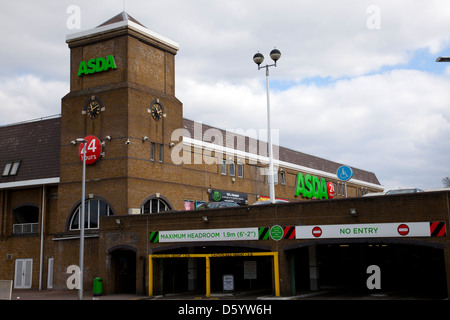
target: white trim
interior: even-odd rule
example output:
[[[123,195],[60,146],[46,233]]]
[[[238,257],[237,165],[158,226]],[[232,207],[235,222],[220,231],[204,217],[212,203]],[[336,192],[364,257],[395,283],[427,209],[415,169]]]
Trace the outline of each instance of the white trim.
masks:
[[[80,235],[73,235],[75,236],[71,236],[56,238],[51,239],[54,241],[71,240],[75,240],[80,239]],[[84,237],[85,239],[90,238],[97,238],[100,236],[98,235],[85,235]]]
[[[173,49],[178,50],[180,45],[176,42],[155,32],[144,27],[132,21],[128,20],[114,23],[103,26],[80,32],[67,35],[65,40],[68,42],[81,38],[91,36],[97,34],[115,30],[120,29],[127,26],[131,29],[133,29],[153,39],[163,43],[167,45]]]
[[[55,177],[57,178],[36,179],[32,180],[28,180],[18,181],[12,182],[0,183],[0,189],[16,188],[42,185],[53,184],[58,184],[60,181],[60,177]]]
[[[225,154],[232,154],[238,157],[243,157],[247,159],[255,160],[259,162],[264,164],[268,164],[269,160],[267,156],[261,156],[256,154],[230,148],[218,145],[187,137],[183,137],[183,143],[190,145],[195,145],[210,149],[217,150]],[[327,172],[287,162],[274,159],[274,164],[282,167],[300,171],[303,172],[313,174],[338,180],[337,175]],[[384,190],[383,186],[352,178],[351,181],[353,183],[377,189]]]

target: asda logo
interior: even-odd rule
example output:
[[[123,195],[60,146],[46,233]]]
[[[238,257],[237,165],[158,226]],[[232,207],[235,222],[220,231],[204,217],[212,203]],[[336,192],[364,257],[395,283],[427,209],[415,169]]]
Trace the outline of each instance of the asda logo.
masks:
[[[327,184],[324,178],[320,179],[317,177],[306,174],[304,178],[302,173],[298,173],[295,196],[302,194],[303,197],[311,199],[311,198],[322,199],[329,199],[327,188]],[[333,194],[334,196],[334,189]]]
[[[102,57],[96,58],[91,59],[87,61],[81,61],[79,68],[78,75],[78,76],[91,74],[114,69],[117,69],[113,55],[110,55],[105,58]]]

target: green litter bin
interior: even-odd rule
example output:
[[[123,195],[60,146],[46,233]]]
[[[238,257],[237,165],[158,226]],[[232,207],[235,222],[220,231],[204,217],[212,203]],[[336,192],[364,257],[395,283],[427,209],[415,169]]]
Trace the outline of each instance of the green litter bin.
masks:
[[[94,296],[98,296],[102,295],[102,291],[103,287],[102,282],[102,278],[98,277],[94,278],[93,290],[93,294]]]

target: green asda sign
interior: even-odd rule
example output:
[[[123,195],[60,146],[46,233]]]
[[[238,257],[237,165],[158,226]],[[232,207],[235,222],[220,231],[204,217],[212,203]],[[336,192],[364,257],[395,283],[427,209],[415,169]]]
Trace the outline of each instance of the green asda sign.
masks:
[[[79,68],[78,75],[78,76],[91,74],[99,72],[106,71],[112,69],[117,69],[113,55],[110,55],[105,58],[102,57],[96,58],[91,59],[87,61],[81,61]]]
[[[304,178],[302,173],[298,173],[296,188],[296,192],[295,196],[302,194],[306,198],[328,199],[327,184],[324,178],[320,179],[317,177],[306,174]]]

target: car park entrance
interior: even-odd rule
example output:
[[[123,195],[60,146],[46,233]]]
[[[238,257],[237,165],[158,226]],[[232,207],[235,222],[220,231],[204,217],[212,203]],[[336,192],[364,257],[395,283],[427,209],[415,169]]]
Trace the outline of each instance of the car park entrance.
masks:
[[[271,291],[272,283],[272,278],[274,287],[273,294],[280,297],[279,263],[278,258],[278,252],[232,252],[230,253],[204,253],[182,254],[157,254],[149,255],[149,269],[148,282],[149,295],[154,295],[154,291],[155,287],[159,287],[160,293],[169,290],[172,284],[174,291],[183,291],[183,289],[195,289],[199,287],[198,285],[204,283],[204,289],[206,297],[210,297],[212,290],[219,292],[232,292],[236,290],[266,289]],[[154,280],[154,272],[155,266],[159,271],[160,275],[163,274],[160,278],[163,282],[158,285]],[[157,266],[155,260],[162,260]],[[198,260],[205,260],[203,263]],[[203,280],[201,280],[203,271]]]
[[[319,200],[307,203],[291,203],[204,210],[147,215],[132,215],[120,217],[122,227],[117,227],[117,217],[102,217],[99,235],[102,246],[100,250],[110,251],[130,243],[134,243],[136,264],[136,291],[155,296],[171,294],[197,294],[209,296],[229,290],[237,294],[248,291],[265,290],[264,295],[280,296],[289,297],[310,293],[347,291],[358,297],[396,292],[405,297],[431,299],[447,298],[450,283],[448,225],[448,192],[422,193],[339,200]],[[369,288],[366,283],[370,277],[375,275],[370,266],[378,266],[381,288]],[[110,272],[106,266],[95,275],[105,279]],[[113,282],[104,281],[105,290],[115,292]]]
[[[294,295],[309,291],[350,292],[357,295],[401,293],[406,296],[436,299],[447,298],[447,285],[444,252],[443,248],[424,243],[382,242],[372,241],[368,242],[325,243],[298,248],[290,252],[293,268],[292,272],[293,278],[292,294]],[[377,266],[379,270],[380,289],[369,288],[367,283],[374,272],[368,267]]]

